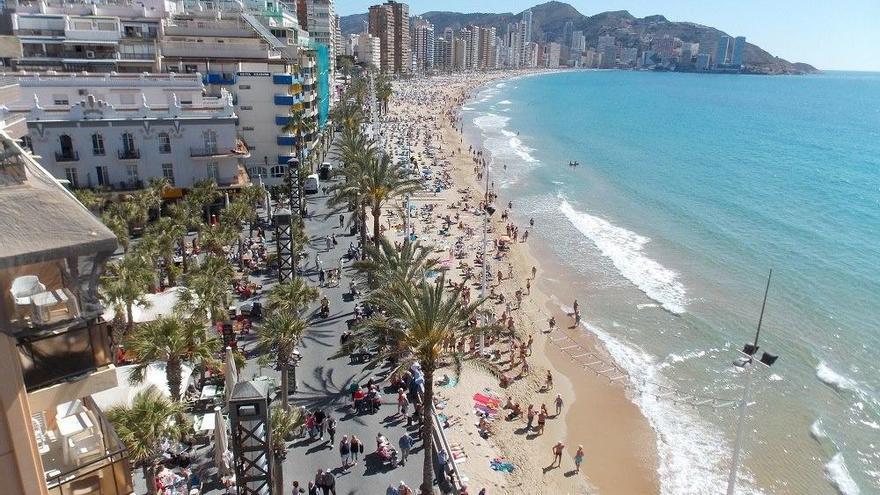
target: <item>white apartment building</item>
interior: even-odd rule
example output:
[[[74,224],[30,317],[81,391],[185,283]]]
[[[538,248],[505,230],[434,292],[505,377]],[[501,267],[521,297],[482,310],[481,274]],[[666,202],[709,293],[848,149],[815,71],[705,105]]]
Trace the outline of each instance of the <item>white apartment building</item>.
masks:
[[[357,40],[354,54],[358,62],[368,64],[377,69],[381,66],[381,52],[380,39],[368,33],[361,33],[357,35]]]
[[[335,73],[335,61],[337,52],[338,23],[338,17],[335,12],[334,5],[334,0],[307,0],[306,4],[308,20],[307,22],[309,38],[315,42],[324,44],[329,47],[329,52],[330,60],[334,62],[331,66],[330,81],[334,80]]]
[[[231,94],[224,91],[221,97],[203,97],[201,75],[158,74],[154,75],[104,74],[100,75],[64,74],[45,75],[27,74],[20,77],[22,100],[9,106],[13,112],[27,112],[27,135],[21,141],[37,155],[45,168],[57,178],[67,180],[73,188],[101,187],[113,190],[142,188],[150,179],[164,177],[177,187],[186,188],[199,179],[211,178],[221,187],[237,187],[249,183],[242,162],[249,157],[249,152],[238,136]]]
[[[85,71],[94,72],[133,72],[154,71],[158,69],[157,41],[159,36],[161,19],[176,8],[175,4],[161,0],[142,0],[135,4],[118,2],[72,3],[55,0],[26,0],[17,2],[14,12],[4,14],[7,29],[20,40],[22,54],[12,62],[15,68],[37,70]]]

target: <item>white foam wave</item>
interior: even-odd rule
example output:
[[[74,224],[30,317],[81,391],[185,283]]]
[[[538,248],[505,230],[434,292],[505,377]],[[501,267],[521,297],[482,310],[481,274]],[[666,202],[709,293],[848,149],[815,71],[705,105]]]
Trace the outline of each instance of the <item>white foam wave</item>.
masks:
[[[513,103],[509,100],[503,100],[496,103],[499,105],[510,105]]]
[[[495,85],[496,88],[502,88],[506,86],[506,83],[502,82]]]
[[[862,492],[850,474],[842,454],[838,452],[833,456],[829,462],[825,464],[824,468],[826,476],[841,495],[858,495]]]
[[[810,434],[813,438],[819,442],[827,438],[827,434],[824,429],[822,423],[821,419],[817,419],[811,424],[810,429]]]
[[[462,105],[461,110],[463,110],[470,111],[475,109],[473,107],[463,106]]]
[[[702,357],[706,355],[706,351],[701,350],[679,355],[674,353],[670,353],[666,359],[672,363],[680,363],[691,359],[698,358]]]
[[[508,141],[512,151],[519,157],[524,161],[531,163],[539,161],[528,152],[535,150],[524,145],[521,140],[517,137],[511,137]]]
[[[837,391],[846,390],[858,392],[859,388],[855,381],[835,371],[823,361],[820,361],[816,368],[816,375],[819,380]]]
[[[559,209],[580,232],[593,241],[603,255],[610,260],[621,274],[637,286],[650,298],[659,303],[668,311],[675,314],[685,313],[686,305],[686,289],[678,279],[678,273],[662,265],[644,254],[643,248],[651,239],[612,224],[606,220],[574,209],[564,198]]]
[[[663,378],[658,371],[663,368],[651,356],[634,346],[624,343],[598,327],[585,323],[585,327],[599,338],[615,362],[626,370],[630,378],[630,382],[639,388],[639,393],[631,399],[640,408],[657,434],[656,444],[659,458],[658,472],[661,483],[661,495],[700,495],[717,492],[717,487],[725,485],[729,459],[729,448],[726,438],[715,426],[701,418],[693,411],[668,401],[655,400],[652,394],[663,393],[654,383],[662,382]],[[742,472],[739,494],[756,495],[762,493],[753,487],[748,473]]]
[[[474,118],[473,121],[477,127],[484,131],[501,129],[505,127],[510,118],[491,113],[488,113]]]

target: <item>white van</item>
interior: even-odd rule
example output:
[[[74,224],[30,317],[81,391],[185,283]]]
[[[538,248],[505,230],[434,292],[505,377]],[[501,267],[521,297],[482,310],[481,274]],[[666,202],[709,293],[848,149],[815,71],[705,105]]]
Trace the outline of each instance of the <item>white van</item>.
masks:
[[[313,194],[319,192],[319,176],[316,174],[310,174],[305,180],[303,186],[303,190],[305,194]]]

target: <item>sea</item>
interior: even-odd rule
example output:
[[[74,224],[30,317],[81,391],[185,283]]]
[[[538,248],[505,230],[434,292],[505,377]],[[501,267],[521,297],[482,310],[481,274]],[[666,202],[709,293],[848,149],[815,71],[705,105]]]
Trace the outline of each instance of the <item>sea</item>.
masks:
[[[569,308],[576,297],[584,315],[583,331],[594,333],[629,375],[629,394],[657,433],[658,473],[662,494],[724,494],[746,373],[734,364],[744,343],[754,340],[768,276],[772,270],[758,351],[780,356],[771,367],[756,365],[746,416],[738,494],[880,494],[880,126],[880,73],[831,72],[804,76],[723,75],[621,71],[569,71],[514,78],[480,88],[461,110],[465,138],[482,150],[491,164],[490,179],[522,231],[534,219],[528,242],[541,261],[545,282],[561,308]]]

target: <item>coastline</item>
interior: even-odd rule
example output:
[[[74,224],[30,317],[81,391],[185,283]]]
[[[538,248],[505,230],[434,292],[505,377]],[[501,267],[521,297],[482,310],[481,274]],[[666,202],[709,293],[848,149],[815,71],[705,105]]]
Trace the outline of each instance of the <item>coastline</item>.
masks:
[[[481,439],[473,431],[447,430],[452,443],[466,443],[470,459],[500,453],[518,467],[513,473],[505,475],[490,470],[487,463],[467,462],[461,466],[471,481],[471,490],[486,486],[491,494],[501,488],[506,493],[601,493],[606,494],[659,493],[656,436],[648,421],[634,402],[630,400],[621,380],[613,381],[580,367],[562,347],[598,354],[607,362],[613,361],[597,336],[573,325],[573,320],[560,309],[560,303],[571,303],[554,297],[556,291],[549,280],[558,278],[539,262],[540,254],[526,243],[517,242],[503,265],[512,264],[513,278],[504,280],[499,289],[509,296],[526,282],[533,265],[538,271],[538,277],[519,310],[513,312],[520,334],[534,336],[535,343],[530,361],[532,372],[506,389],[498,389],[496,380],[487,373],[470,366],[466,367],[458,388],[465,388],[467,393],[447,394],[448,408],[465,416],[471,415],[468,399],[470,394],[494,385],[493,390],[522,403],[548,404],[551,408],[555,393],[561,393],[565,401],[562,421],[549,420],[543,435],[524,434],[508,424],[501,424],[488,440]],[[439,76],[425,83],[441,103],[420,110],[402,104],[396,113],[393,99],[390,116],[402,121],[416,113],[440,117],[436,131],[442,153],[439,159],[448,161],[452,183],[445,201],[451,201],[456,191],[466,188],[479,200],[483,186],[476,180],[474,159],[466,147],[481,149],[482,142],[469,142],[456,127],[461,109],[486,85],[536,74],[497,73],[464,79]],[[562,469],[547,469],[551,448],[560,439],[567,445]],[[571,458],[578,445],[584,445],[585,459],[580,477],[575,475]],[[547,369],[555,376],[554,390],[548,392],[540,390]],[[506,228],[497,213],[493,219],[493,237]],[[549,315],[553,315],[559,324],[552,334],[544,333]],[[498,197],[499,211],[510,201],[516,202],[516,198]],[[398,92],[409,83],[405,82],[397,86]]]

